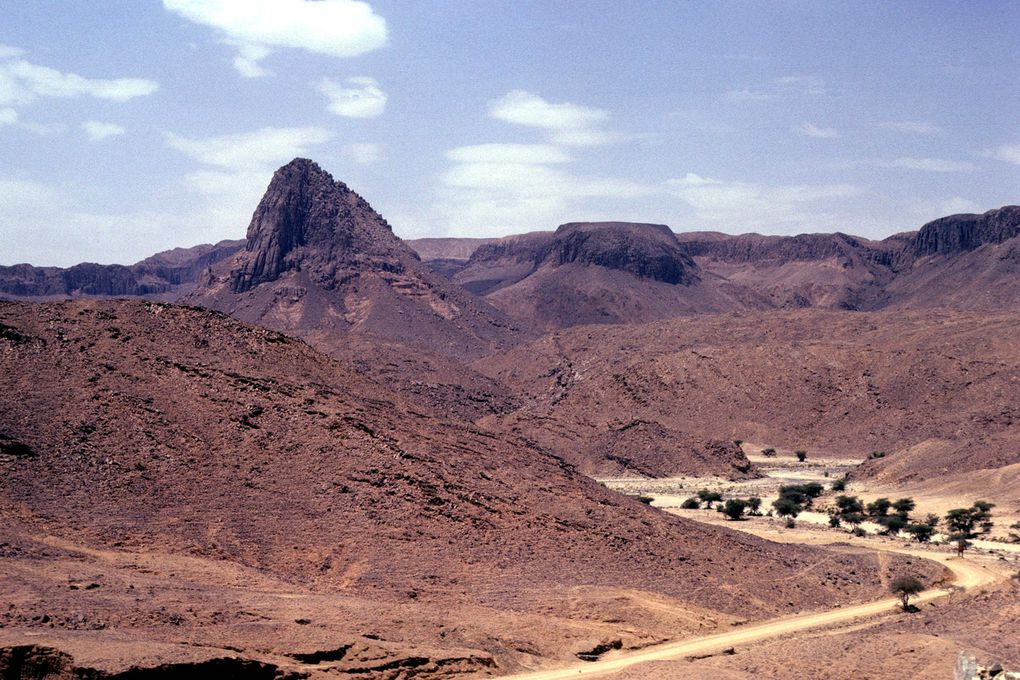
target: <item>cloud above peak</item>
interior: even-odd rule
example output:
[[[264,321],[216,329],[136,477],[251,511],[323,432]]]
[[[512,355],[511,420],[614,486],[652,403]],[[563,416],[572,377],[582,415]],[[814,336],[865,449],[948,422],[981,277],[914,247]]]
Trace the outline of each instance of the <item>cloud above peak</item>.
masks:
[[[523,90],[514,90],[490,103],[488,113],[491,118],[513,124],[545,130],[551,142],[566,146],[597,146],[617,141],[621,136],[605,130],[601,127],[611,117],[607,111],[570,103],[551,103],[536,94]]]
[[[256,77],[269,74],[258,62],[269,55],[271,48],[292,48],[335,57],[353,57],[381,48],[386,44],[388,34],[385,19],[375,13],[370,4],[356,0],[162,0],[166,9],[190,21],[218,29],[225,41],[240,50],[233,65],[245,77]]]
[[[327,78],[320,81],[317,86],[318,91],[327,97],[329,103],[327,107],[330,112],[340,116],[352,118],[369,118],[381,115],[384,111],[388,98],[375,79],[362,76],[349,78],[343,83],[338,82]]]

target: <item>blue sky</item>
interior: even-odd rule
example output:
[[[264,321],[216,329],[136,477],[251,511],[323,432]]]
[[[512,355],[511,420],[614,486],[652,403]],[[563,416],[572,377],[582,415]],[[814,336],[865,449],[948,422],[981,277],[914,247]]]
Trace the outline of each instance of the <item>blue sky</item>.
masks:
[[[369,200],[402,236],[489,236],[553,228],[565,221],[616,219],[667,223],[676,231],[788,233],[838,231],[880,238],[953,212],[980,212],[1020,200],[1020,2],[656,2],[439,0],[435,2],[318,0],[107,0],[102,3],[6,0],[0,12],[0,264],[66,265],[82,261],[130,263],[162,249],[241,237],[274,169],[296,156],[310,157]]]

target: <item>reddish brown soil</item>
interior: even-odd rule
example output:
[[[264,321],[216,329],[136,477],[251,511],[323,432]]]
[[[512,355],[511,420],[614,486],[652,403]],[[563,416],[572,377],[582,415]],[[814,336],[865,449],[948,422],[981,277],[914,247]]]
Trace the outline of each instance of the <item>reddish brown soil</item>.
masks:
[[[432,664],[469,657],[503,669],[571,655],[597,645],[605,635],[622,635],[636,644],[730,622],[874,597],[880,568],[874,558],[787,546],[679,520],[606,490],[519,437],[495,435],[467,424],[426,413],[347,363],[331,360],[298,341],[203,310],[137,301],[0,305],[0,431],[5,441],[0,479],[5,641],[39,640],[62,649],[76,639],[107,671],[133,656],[116,645],[138,645],[143,658],[164,663],[192,659],[176,653],[188,640],[211,646],[207,652],[266,660],[329,649],[326,639],[353,645],[380,664],[423,655]],[[325,628],[306,638],[290,598],[306,604]],[[293,596],[258,600],[267,590]]]
[[[475,366],[527,395],[522,407],[511,414],[491,418],[494,427],[524,434],[591,470],[602,464],[588,454],[608,430],[637,418],[704,438],[752,441],[788,449],[822,450],[835,455],[866,457],[871,451],[885,451],[887,457],[867,463],[859,473],[889,482],[908,482],[1019,463],[1020,443],[1015,425],[1020,413],[1015,385],[1020,379],[1020,343],[1014,331],[1019,320],[1013,315],[993,316],[953,312],[869,314],[809,311],[735,316],[708,316],[635,326],[590,326],[556,333],[504,354],[477,362]],[[1016,487],[992,489],[1002,502],[1020,502]]]

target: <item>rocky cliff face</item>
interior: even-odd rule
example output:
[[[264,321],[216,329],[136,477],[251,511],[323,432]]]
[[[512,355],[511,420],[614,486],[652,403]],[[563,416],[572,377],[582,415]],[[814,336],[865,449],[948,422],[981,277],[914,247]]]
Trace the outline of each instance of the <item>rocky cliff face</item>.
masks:
[[[878,244],[841,233],[829,234],[805,234],[794,236],[765,236],[757,234],[730,236],[719,234],[706,234],[692,233],[678,235],[683,247],[693,257],[704,257],[736,264],[779,265],[794,262],[809,262],[835,258],[847,261],[862,257],[869,260],[882,258],[878,254],[885,250]]]
[[[973,250],[984,244],[998,244],[1020,234],[1020,206],[1006,206],[980,215],[972,214],[962,214],[947,216],[925,224],[917,234],[910,248],[911,254],[916,257],[923,257],[933,255],[954,255]]]
[[[560,226],[555,233],[555,256],[557,265],[576,263],[600,266],[630,273],[638,277],[673,284],[689,285],[698,281],[697,266],[691,258],[681,247],[672,231],[665,225],[607,222],[603,223],[571,223]]]
[[[475,280],[487,270],[511,264],[530,265],[532,272],[542,266],[557,267],[572,264],[595,266],[626,272],[638,277],[673,284],[690,284],[697,281],[697,265],[681,247],[672,231],[664,225],[615,222],[595,223],[569,223],[562,225],[553,233],[541,232],[509,237],[479,246],[473,253],[462,275],[457,279],[466,281]]]

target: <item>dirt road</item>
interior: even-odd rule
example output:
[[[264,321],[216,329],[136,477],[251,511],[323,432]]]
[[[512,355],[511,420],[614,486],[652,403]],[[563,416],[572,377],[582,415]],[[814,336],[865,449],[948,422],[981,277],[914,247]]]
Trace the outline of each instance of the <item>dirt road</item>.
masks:
[[[728,648],[816,628],[848,623],[854,620],[894,612],[899,605],[897,598],[887,598],[872,603],[835,609],[825,612],[789,616],[713,635],[669,643],[606,659],[554,670],[535,672],[510,676],[522,680],[551,680],[602,675],[644,662],[681,659],[685,657],[715,653]],[[912,599],[912,604],[918,604],[948,595],[956,588],[968,589],[992,583],[1003,577],[999,572],[985,564],[981,558],[971,557],[960,559],[950,555],[902,548],[886,548],[890,551],[904,553],[938,561],[946,565],[955,575],[953,587],[927,590]]]

